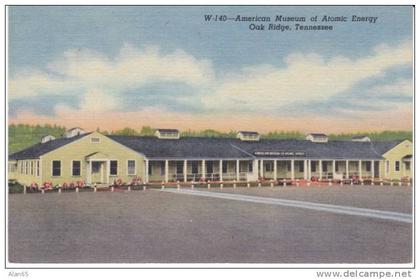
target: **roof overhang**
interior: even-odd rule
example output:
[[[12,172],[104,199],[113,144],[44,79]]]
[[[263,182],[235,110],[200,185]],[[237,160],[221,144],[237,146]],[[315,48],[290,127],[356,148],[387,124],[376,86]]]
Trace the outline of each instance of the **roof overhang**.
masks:
[[[411,162],[412,160],[412,155],[407,155],[405,156],[401,159],[405,162]]]
[[[103,160],[107,160],[109,159],[109,155],[105,154],[101,152],[97,152],[90,154],[86,156],[85,157],[86,161],[94,161]]]

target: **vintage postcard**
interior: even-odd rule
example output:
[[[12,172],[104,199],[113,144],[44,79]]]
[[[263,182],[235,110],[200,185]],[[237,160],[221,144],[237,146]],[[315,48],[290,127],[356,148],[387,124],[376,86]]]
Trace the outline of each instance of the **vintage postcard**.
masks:
[[[213,267],[321,267],[337,266],[344,267],[372,266],[408,268],[414,266],[413,205],[414,163],[413,156],[413,55],[414,6],[7,6],[7,180],[7,266],[15,267],[39,265],[49,267],[105,264],[109,267],[179,266],[198,267],[209,264]]]

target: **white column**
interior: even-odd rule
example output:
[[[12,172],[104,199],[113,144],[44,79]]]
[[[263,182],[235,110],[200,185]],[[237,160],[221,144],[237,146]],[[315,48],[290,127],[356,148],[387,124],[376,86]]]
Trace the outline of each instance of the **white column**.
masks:
[[[263,162],[265,161],[261,160],[260,161],[260,166],[259,177],[261,177],[262,178],[264,174],[264,170],[263,169],[264,163]]]
[[[345,165],[346,169],[345,176],[347,180],[349,177],[349,162],[347,159],[345,162],[346,167]]]
[[[322,160],[319,160],[319,171],[318,169],[319,173],[319,179],[322,179]]]
[[[307,166],[307,160],[305,160],[303,161],[304,171],[304,179],[307,180],[308,179]]]
[[[149,160],[146,159],[144,162],[145,162],[145,169],[144,182],[147,183],[149,182]]]
[[[165,182],[168,182],[169,178],[169,172],[168,174],[169,168],[169,161],[167,160],[165,160]]]
[[[238,160],[236,160],[236,180],[239,181],[240,179],[240,161]]]
[[[311,160],[308,160],[308,179],[311,179],[312,173]]]
[[[223,160],[219,160],[219,177],[220,181],[223,181]]]
[[[373,180],[374,178],[374,160],[372,160],[371,163],[371,176]]]
[[[358,162],[358,175],[361,180],[362,177],[362,162],[360,159]]]
[[[89,163],[88,180],[89,184],[92,184],[92,161],[87,162]]]
[[[253,163],[253,180],[257,180],[258,178],[258,160],[256,159],[254,159],[252,163]]]
[[[108,166],[104,166],[104,165],[101,161],[100,166],[100,171],[101,183],[104,183],[105,181],[103,177],[104,175],[104,168]],[[105,170],[106,174],[108,171],[109,170]]]
[[[201,169],[202,169],[201,173],[203,178],[206,178],[206,173],[205,164],[205,160],[202,160]]]
[[[294,170],[294,160],[291,160],[291,178],[293,181],[295,177]]]
[[[107,184],[109,184],[110,172],[110,160],[105,161],[107,162],[106,169],[106,178]]]
[[[274,160],[273,165],[274,163],[273,172],[274,172],[273,175],[273,179],[276,180],[277,180],[277,160]]]
[[[405,175],[405,162],[404,161],[400,161],[400,164],[401,168],[400,168],[402,173],[401,177],[404,177]]]
[[[334,159],[332,162],[332,168],[333,180],[335,176],[336,162]]]
[[[183,163],[183,174],[184,182],[187,182],[187,160],[184,160]]]

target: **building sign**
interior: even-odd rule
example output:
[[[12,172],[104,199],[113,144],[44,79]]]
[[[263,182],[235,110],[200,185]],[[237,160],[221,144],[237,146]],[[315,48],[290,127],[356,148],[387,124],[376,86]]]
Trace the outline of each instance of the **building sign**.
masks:
[[[301,151],[255,151],[253,154],[256,156],[265,156],[282,157],[300,157],[305,156],[305,152]]]

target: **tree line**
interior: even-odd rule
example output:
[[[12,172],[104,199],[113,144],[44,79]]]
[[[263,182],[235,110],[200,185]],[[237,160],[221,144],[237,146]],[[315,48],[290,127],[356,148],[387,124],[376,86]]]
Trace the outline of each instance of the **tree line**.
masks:
[[[48,124],[42,125],[14,124],[8,125],[8,146],[9,154],[13,153],[40,142],[40,140],[43,136],[52,135],[57,138],[61,137],[66,132],[66,127],[57,125],[52,125]],[[380,131],[376,132],[361,132],[351,133],[329,134],[329,140],[348,140],[355,136],[365,135],[376,141],[412,139],[413,135],[412,131]],[[154,136],[155,129],[149,126],[144,126],[140,129],[124,128],[122,129],[109,131],[98,128],[96,130],[105,135],[147,136]],[[181,132],[181,137],[212,137],[235,138],[237,131],[232,130],[227,132],[223,132],[211,129],[203,130],[187,130]],[[305,139],[305,134],[299,131],[271,131],[261,135],[262,138],[271,139]]]

